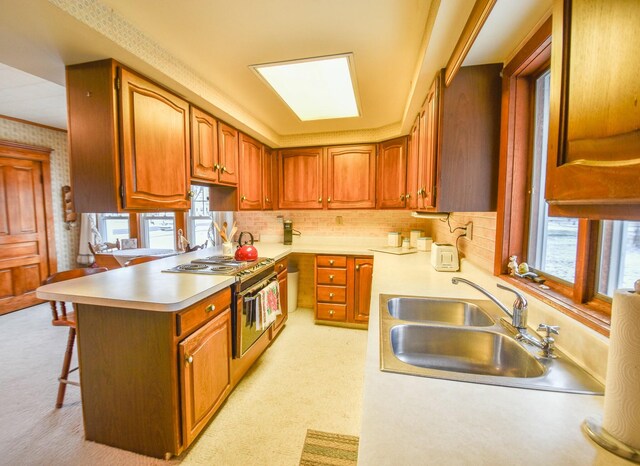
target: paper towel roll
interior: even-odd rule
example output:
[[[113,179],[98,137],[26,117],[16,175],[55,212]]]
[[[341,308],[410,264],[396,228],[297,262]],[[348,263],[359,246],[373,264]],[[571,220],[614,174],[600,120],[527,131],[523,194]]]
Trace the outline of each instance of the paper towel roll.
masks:
[[[636,449],[640,449],[640,294],[630,292],[630,290],[621,289],[615,291],[612,306],[612,318],[604,403],[603,428],[617,439]]]

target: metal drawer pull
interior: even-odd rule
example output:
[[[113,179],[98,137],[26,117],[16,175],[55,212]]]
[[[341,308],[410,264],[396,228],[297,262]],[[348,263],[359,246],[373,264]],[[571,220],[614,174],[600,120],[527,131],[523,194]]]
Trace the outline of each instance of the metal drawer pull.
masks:
[[[332,316],[336,313],[335,312],[334,310],[330,310],[329,313],[330,316]]]
[[[331,299],[336,295],[334,293],[329,293],[329,298]]]
[[[211,312],[215,310],[215,305],[213,304],[211,304],[207,306],[205,310],[207,312]]]
[[[334,277],[334,275],[329,275],[329,280],[332,281],[333,281]]]
[[[187,363],[191,364],[193,361],[193,357],[190,355],[185,358]]]
[[[334,264],[334,260],[329,260],[329,263],[332,267]]]
[[[360,269],[360,265],[356,265],[355,268],[356,272],[357,271]]]
[[[318,199],[318,203],[321,203],[322,201],[322,197],[319,197]]]

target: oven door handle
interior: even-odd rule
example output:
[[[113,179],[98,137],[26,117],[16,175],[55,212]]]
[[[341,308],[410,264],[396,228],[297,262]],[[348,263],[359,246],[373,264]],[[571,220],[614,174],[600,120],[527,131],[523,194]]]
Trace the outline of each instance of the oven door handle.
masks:
[[[269,282],[273,280],[273,279],[277,277],[277,273],[273,272],[268,276],[264,279],[250,288],[242,292],[238,293],[238,296],[244,299],[244,295],[250,294],[260,289]]]

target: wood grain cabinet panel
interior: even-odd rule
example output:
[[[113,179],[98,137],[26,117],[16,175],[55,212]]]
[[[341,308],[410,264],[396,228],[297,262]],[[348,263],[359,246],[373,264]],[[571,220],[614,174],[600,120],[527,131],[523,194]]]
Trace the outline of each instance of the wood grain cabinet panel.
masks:
[[[189,104],[181,98],[112,60],[69,66],[66,71],[70,153],[72,170],[71,179],[76,210],[80,212],[105,212],[163,210],[187,210],[190,206],[189,192],[190,158]]]
[[[218,159],[218,132],[217,121],[210,115],[197,108],[192,106],[191,109],[191,175],[193,179],[217,183],[219,166]]]
[[[407,138],[403,137],[379,143],[377,187],[377,207],[380,209],[390,208],[391,209],[400,209],[405,208],[407,191]]]
[[[218,122],[218,161],[219,165],[218,174],[218,183],[223,185],[236,186],[239,181],[239,134],[237,130],[222,122]]]
[[[408,209],[416,210],[418,207],[418,166],[419,162],[420,134],[420,116],[418,116],[410,132],[407,148],[407,176],[406,185],[407,185],[405,201]]]
[[[262,209],[263,203],[263,145],[254,139],[240,132],[240,141],[239,168],[240,172],[239,187],[239,197],[238,202],[240,210],[258,210]]]
[[[326,183],[327,205],[328,209],[374,208],[376,191],[376,145],[363,145],[361,146],[344,146],[330,147],[326,149],[327,176]]]
[[[280,209],[322,209],[326,204],[323,188],[323,177],[324,157],[322,148],[305,148],[301,149],[287,149],[279,151],[278,158],[278,205]]]
[[[274,201],[274,193],[276,166],[275,153],[271,148],[264,147],[263,156],[263,178],[262,182],[263,190],[263,210],[274,210],[274,205],[278,205]]]
[[[640,2],[612,0],[558,0],[554,2],[548,159],[545,195],[551,215],[588,217],[594,219],[607,218],[636,219],[640,217],[640,106],[640,81],[636,73],[640,66],[640,28]]]
[[[182,415],[185,445],[190,444],[204,427],[225,399],[231,388],[230,360],[231,356],[231,312],[228,307],[224,312],[179,344],[179,360],[181,364],[181,371]]]
[[[422,210],[436,207],[436,176],[438,149],[438,130],[440,123],[440,109],[441,75],[437,74],[429,91],[423,108],[419,116],[419,123],[420,127],[419,131],[418,180],[417,207]]]
[[[284,324],[288,318],[288,272],[287,268],[288,264],[288,258],[285,257],[276,262],[275,267],[275,271],[277,275],[279,286],[281,310],[282,314],[278,316],[271,328],[271,339],[275,338],[282,329]]]
[[[354,258],[354,321],[362,323],[367,323],[369,319],[372,281],[373,267],[373,258]]]

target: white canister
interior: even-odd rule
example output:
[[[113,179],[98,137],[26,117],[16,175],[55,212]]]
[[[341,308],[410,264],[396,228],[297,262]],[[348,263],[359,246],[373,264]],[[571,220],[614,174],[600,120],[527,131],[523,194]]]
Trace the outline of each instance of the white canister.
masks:
[[[430,237],[421,237],[417,239],[417,249],[420,251],[429,251],[431,250],[432,242],[432,238]]]
[[[410,235],[410,245],[412,248],[416,248],[418,239],[422,237],[424,235],[424,231],[422,230],[411,230]]]
[[[402,238],[400,232],[389,232],[388,235],[388,246],[393,247],[400,247],[402,244]]]
[[[410,248],[410,242],[409,238],[404,238],[402,242],[402,249],[405,250],[409,250]]]

